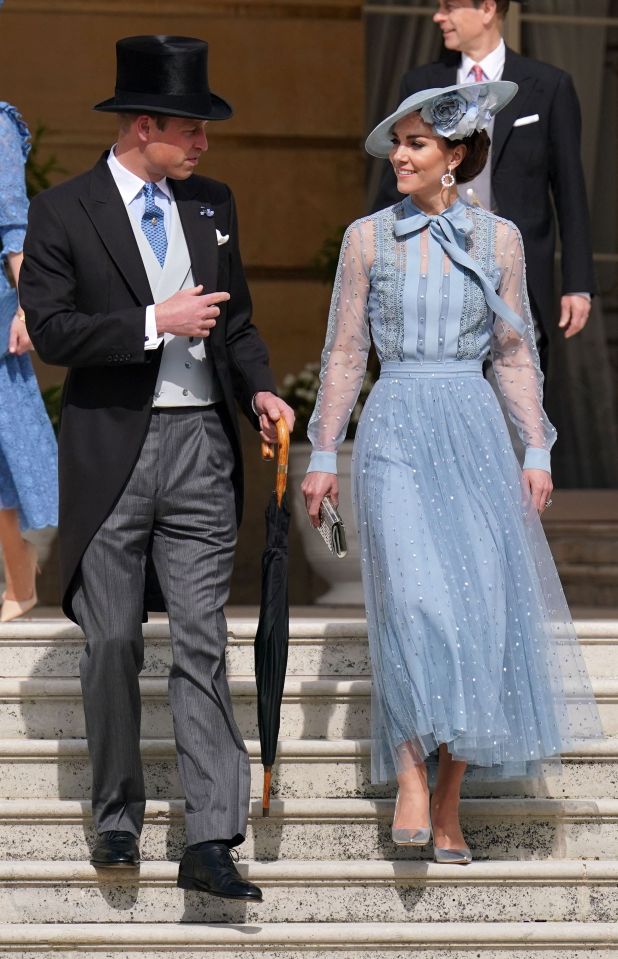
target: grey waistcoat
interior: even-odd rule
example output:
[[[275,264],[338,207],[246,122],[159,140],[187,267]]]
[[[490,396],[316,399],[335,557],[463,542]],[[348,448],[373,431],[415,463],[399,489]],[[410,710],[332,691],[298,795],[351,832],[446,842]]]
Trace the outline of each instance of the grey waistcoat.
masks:
[[[208,405],[221,400],[221,391],[215,375],[211,357],[202,339],[197,337],[181,337],[166,333],[164,337],[164,348],[153,400],[153,407],[174,407]],[[195,286],[189,253],[176,204],[173,200],[170,206],[170,232],[165,262],[162,268],[140,226],[130,218],[132,226],[152,291],[155,304],[162,302],[181,290]]]

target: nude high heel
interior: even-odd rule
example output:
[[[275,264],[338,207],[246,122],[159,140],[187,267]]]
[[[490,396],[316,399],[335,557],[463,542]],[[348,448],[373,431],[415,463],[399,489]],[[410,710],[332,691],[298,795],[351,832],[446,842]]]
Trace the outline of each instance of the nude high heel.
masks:
[[[455,864],[466,865],[472,863],[472,855],[470,849],[466,846],[459,848],[450,848],[438,847],[434,845],[434,858],[436,863],[441,864]]]
[[[422,846],[427,844],[431,838],[431,826],[427,827],[397,828],[393,824],[392,829],[392,842],[398,845],[411,846]],[[399,793],[398,791],[393,822],[396,820],[399,801]]]
[[[37,561],[37,554],[36,547],[32,544],[27,542],[28,549],[31,557],[32,573],[31,577],[32,585],[31,595],[28,599],[20,600],[7,599],[5,594],[3,594],[3,600],[0,612],[0,622],[3,623],[9,622],[24,615],[29,611],[37,604],[38,600],[36,588],[36,576],[40,571]]]
[[[447,849],[434,846],[434,858],[436,863],[443,864],[457,864],[466,865],[472,863],[472,855],[470,850],[467,846],[462,849]]]

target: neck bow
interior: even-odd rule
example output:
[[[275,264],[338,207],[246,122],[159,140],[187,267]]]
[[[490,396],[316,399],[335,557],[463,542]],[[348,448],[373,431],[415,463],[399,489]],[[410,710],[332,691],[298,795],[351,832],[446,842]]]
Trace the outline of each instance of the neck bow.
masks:
[[[522,336],[527,328],[523,318],[513,311],[496,292],[492,283],[482,270],[479,265],[465,250],[465,240],[473,228],[466,214],[466,208],[461,201],[457,201],[439,215],[428,215],[417,209],[411,202],[406,200],[404,204],[404,211],[413,213],[394,222],[394,232],[396,237],[411,236],[429,226],[429,233],[440,245],[452,261],[462,267],[471,271],[477,278],[483,290],[487,304],[494,313],[509,324]]]

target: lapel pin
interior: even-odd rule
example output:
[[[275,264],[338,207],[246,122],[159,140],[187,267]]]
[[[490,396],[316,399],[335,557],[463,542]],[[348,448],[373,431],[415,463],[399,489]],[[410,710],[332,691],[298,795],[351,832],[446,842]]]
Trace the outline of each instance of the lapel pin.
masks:
[[[202,216],[213,217],[214,215],[214,211],[212,208],[202,205],[200,208],[200,215]]]

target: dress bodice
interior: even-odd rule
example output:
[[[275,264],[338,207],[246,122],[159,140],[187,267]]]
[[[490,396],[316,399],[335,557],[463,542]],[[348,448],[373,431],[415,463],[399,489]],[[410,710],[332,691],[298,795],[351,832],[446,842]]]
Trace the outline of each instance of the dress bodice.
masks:
[[[458,200],[441,216],[427,217],[407,199],[376,218],[374,259],[370,272],[368,319],[380,361],[412,360],[435,362],[468,359],[484,359],[490,348],[493,314],[480,279],[494,291],[500,280],[499,254],[496,248],[497,234],[505,222],[480,213]],[[388,311],[382,309],[394,284],[400,286]],[[508,318],[520,333],[524,327],[517,315]],[[459,252],[467,267],[451,258]]]
[[[527,449],[543,450],[538,462],[545,462],[556,435],[542,408],[542,379],[527,292],[523,246],[520,233],[511,222],[458,200],[440,216],[427,217],[409,199],[351,224],[344,237],[332,299],[321,369],[321,385],[308,433],[314,449],[310,469],[336,470],[336,451],[343,439],[363,381],[371,338],[381,362],[452,363],[455,374],[458,361],[482,361],[491,352],[496,376],[512,419]]]
[[[0,101],[0,257],[3,262],[7,254],[13,252],[18,253],[22,251],[27,221],[28,202],[26,193],[24,169],[29,149],[29,132],[16,109],[8,103]],[[0,290],[8,288],[9,284],[4,270],[0,268]]]

